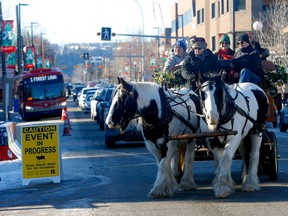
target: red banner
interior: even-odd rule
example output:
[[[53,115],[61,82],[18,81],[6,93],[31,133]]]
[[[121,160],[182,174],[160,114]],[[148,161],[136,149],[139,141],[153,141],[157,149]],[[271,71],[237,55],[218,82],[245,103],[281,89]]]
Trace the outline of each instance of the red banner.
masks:
[[[2,21],[1,29],[2,31],[2,38],[1,51],[4,53],[8,53],[13,52],[15,51],[14,40],[15,36],[13,30],[13,20],[6,20]]]
[[[26,56],[25,60],[26,59],[25,61],[26,69],[29,69],[34,68],[35,64],[35,56],[34,47],[26,47]]]

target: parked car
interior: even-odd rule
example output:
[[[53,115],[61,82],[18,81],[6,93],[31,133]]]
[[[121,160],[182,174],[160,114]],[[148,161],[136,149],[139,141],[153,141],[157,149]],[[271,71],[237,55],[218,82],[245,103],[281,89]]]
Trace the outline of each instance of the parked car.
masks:
[[[85,98],[84,103],[84,112],[87,113],[85,114],[90,113],[91,109],[91,99],[93,96],[95,92],[93,91],[88,91]]]
[[[92,120],[96,120],[97,115],[97,111],[96,109],[98,102],[99,101],[104,97],[106,90],[106,88],[102,87],[100,87],[100,88],[96,90],[92,98],[91,99],[91,105],[90,103],[91,109],[90,116]]]
[[[97,122],[99,125],[101,130],[104,130],[105,119],[104,114],[105,108],[111,107],[110,106],[112,95],[115,89],[116,88],[112,87],[110,88],[106,88],[106,91],[104,96],[103,97],[97,104],[96,111],[97,109]]]
[[[280,110],[280,117],[279,124],[279,128],[281,132],[286,132],[288,127],[288,100],[286,100],[285,104],[283,109]]]
[[[97,87],[89,87],[87,88],[83,88],[79,94],[78,95],[78,107],[83,110],[84,110],[84,102],[86,95],[88,91],[94,91],[94,92],[99,88]]]
[[[75,86],[74,86],[73,90],[72,88],[73,101],[76,101],[77,99],[78,93],[81,92],[81,91],[84,87],[84,85],[77,85]]]
[[[138,123],[138,119],[134,119],[131,123],[130,122],[127,128],[123,134],[121,134],[120,130],[115,128],[112,129],[108,127],[108,126],[105,122],[105,120],[109,110],[109,106],[104,109],[104,120],[105,140],[105,144],[107,148],[111,148],[116,147],[117,143],[118,142],[122,141],[131,143],[139,143],[143,144],[144,142],[140,126]]]

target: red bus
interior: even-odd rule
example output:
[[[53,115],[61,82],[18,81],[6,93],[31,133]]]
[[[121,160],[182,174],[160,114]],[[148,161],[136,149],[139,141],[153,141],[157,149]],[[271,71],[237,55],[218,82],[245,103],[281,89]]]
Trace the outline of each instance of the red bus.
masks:
[[[19,110],[23,120],[35,119],[39,119],[42,117],[54,117],[61,116],[63,107],[66,107],[66,98],[65,87],[62,73],[56,67],[51,69],[36,69],[29,72],[25,72],[21,75],[19,80],[17,81],[18,85],[17,91],[18,93],[20,105]]]

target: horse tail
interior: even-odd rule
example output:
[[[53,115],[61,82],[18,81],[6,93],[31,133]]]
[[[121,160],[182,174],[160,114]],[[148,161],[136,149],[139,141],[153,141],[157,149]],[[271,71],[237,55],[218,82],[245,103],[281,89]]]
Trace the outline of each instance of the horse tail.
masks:
[[[254,94],[259,106],[258,109],[257,120],[258,125],[264,125],[268,116],[269,112],[269,106],[266,94],[262,91],[258,90],[252,90],[253,94]]]
[[[185,160],[186,144],[182,144],[180,145],[179,146],[179,170],[183,171],[182,172],[183,175],[184,169]]]

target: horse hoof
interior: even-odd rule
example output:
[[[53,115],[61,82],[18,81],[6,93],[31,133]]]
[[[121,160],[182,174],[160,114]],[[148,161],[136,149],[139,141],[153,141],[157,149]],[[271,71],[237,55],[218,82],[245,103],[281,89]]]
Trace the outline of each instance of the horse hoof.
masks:
[[[166,198],[173,197],[176,192],[178,192],[178,187],[176,186],[172,186],[168,187],[167,185],[159,185],[161,186],[153,187],[151,190],[148,195],[148,198],[156,199],[159,198]]]
[[[261,188],[257,185],[247,184],[242,186],[242,191],[247,192],[252,192],[256,190],[260,190]]]
[[[193,180],[193,182],[187,181],[181,181],[179,185],[179,190],[181,191],[185,191],[196,190],[197,188],[197,186]]]
[[[174,194],[170,194],[162,192],[162,193],[157,192],[153,191],[150,191],[148,195],[147,196],[148,198],[153,199],[165,198],[169,198],[174,196]]]
[[[220,187],[214,188],[214,193],[216,198],[225,198],[229,196],[234,193],[234,188],[233,188],[226,186],[222,186]]]

